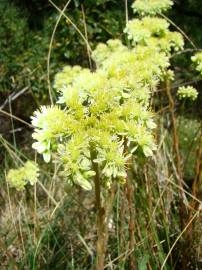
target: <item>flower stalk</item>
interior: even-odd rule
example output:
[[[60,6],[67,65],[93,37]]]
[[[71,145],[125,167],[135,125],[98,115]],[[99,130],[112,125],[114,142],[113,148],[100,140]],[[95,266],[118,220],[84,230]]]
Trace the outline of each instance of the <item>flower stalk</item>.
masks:
[[[108,229],[109,219],[112,211],[113,203],[116,191],[116,185],[114,182],[111,187],[108,191],[107,193],[107,197],[104,204],[103,202],[102,204],[101,195],[101,182],[99,170],[98,163],[94,162],[96,155],[95,151],[91,150],[91,157],[93,170],[95,171],[94,181],[95,189],[95,197],[96,217],[97,221],[96,222],[97,235],[96,252],[96,270],[102,270],[104,269],[106,253],[107,249],[108,235]]]

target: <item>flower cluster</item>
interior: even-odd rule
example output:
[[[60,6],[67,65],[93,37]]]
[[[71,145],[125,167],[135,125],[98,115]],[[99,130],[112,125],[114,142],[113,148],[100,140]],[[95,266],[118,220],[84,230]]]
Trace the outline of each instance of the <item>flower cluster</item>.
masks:
[[[49,107],[43,107],[35,113],[32,122],[35,128],[33,137],[36,141],[32,146],[42,155],[47,163],[52,158],[61,164],[63,174],[69,182],[77,184],[87,190],[92,189],[92,179],[96,173],[95,166],[99,172],[102,185],[109,187],[114,180],[123,183],[126,177],[126,165],[131,159],[132,155],[143,155],[147,157],[151,156],[156,148],[152,132],[155,127],[153,116],[149,106],[151,93],[163,79],[169,68],[169,59],[171,48],[181,48],[183,43],[180,33],[170,32],[168,22],[160,18],[152,17],[145,17],[140,20],[136,19],[129,22],[125,31],[133,41],[134,47],[129,48],[119,40],[109,40],[106,44],[100,43],[92,53],[92,57],[96,64],[96,72],[85,68],[67,66],[56,75],[54,86],[59,95],[56,105]],[[165,10],[165,6],[161,5],[161,10]]]
[[[37,164],[33,162],[29,161],[27,161],[24,166],[21,167],[17,169],[10,169],[7,175],[7,180],[11,187],[13,187],[17,189],[18,190],[22,190],[24,189],[26,184],[30,183],[32,185],[36,183],[38,179],[39,175],[39,170]]]
[[[198,91],[193,87],[191,86],[183,87],[185,86],[181,87],[180,87],[177,92],[177,95],[180,100],[185,99],[190,99],[192,101],[196,100],[198,95]]]
[[[183,38],[181,34],[177,32],[173,32],[169,31],[169,23],[164,19],[156,17],[144,17],[141,19],[134,19],[129,21],[124,31],[128,34],[128,38],[132,41],[133,45],[137,45],[138,44],[146,46],[155,48],[159,51],[163,51],[167,53],[171,52],[172,49],[176,51],[183,49],[184,43]]]
[[[91,185],[90,181],[94,174],[92,163],[97,163],[102,176],[103,184],[109,185],[115,179],[122,182],[126,175],[125,166],[127,158],[138,149],[146,156],[150,156],[155,147],[151,131],[155,126],[152,113],[148,110],[150,94],[152,90],[157,84],[168,65],[168,59],[165,54],[159,54],[154,50],[144,47],[138,47],[134,49],[129,49],[123,45],[118,44],[119,47],[124,46],[117,56],[117,51],[111,50],[112,40],[103,48],[107,53],[108,57],[102,56],[102,63],[98,61],[98,68],[96,72],[92,72],[87,69],[81,69],[75,75],[72,67],[67,67],[55,77],[55,86],[60,94],[58,101],[61,107],[55,106],[47,107],[43,107],[35,113],[31,123],[36,127],[33,136],[36,141],[32,146],[40,153],[42,153],[46,161],[49,161],[52,152],[55,156],[53,156],[63,164],[63,173],[72,182],[78,184],[87,190],[91,189]],[[100,44],[93,54],[95,59],[100,53]],[[126,139],[128,148],[127,153],[123,150],[123,143]],[[97,154],[92,160],[91,153],[91,148]],[[67,75],[67,81],[64,79]]]
[[[110,55],[111,57],[111,53],[117,53],[127,51],[127,47],[123,45],[121,41],[117,39],[109,39],[106,44],[102,43],[98,44],[96,50],[92,52],[92,57],[95,61],[98,66],[102,64],[104,60],[106,60]]]
[[[202,52],[200,52],[196,53],[193,57],[192,55],[191,59],[196,65],[196,70],[200,72],[202,75]]]
[[[88,146],[89,145],[88,138],[86,134],[76,133],[74,135],[73,133],[71,140],[67,141],[63,144],[59,144],[58,153],[58,158],[62,163],[64,166],[63,174],[69,181],[70,184],[74,183],[79,185],[86,190],[91,190],[92,188],[91,180],[95,173],[92,169],[92,166],[90,156],[90,152]]]
[[[174,3],[170,0],[136,0],[132,6],[132,9],[133,7],[135,14],[136,12],[139,14],[143,16],[146,15],[154,15],[159,14],[168,10],[173,4]]]
[[[51,147],[54,147],[54,144],[57,138],[59,138],[65,134],[70,127],[68,126],[69,122],[69,118],[66,113],[56,106],[42,106],[41,109],[35,112],[33,117],[32,118],[32,124],[35,128],[35,132],[33,134],[33,138],[38,141],[33,144],[33,148],[43,155],[45,161],[48,162],[50,161],[51,151]]]

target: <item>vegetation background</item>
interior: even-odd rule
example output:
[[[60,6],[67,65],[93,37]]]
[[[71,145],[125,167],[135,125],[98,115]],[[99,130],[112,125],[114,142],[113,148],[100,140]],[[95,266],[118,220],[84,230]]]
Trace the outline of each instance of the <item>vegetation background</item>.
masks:
[[[5,172],[23,160],[36,158],[31,150],[31,140],[30,116],[39,105],[49,104],[47,68],[47,59],[52,33],[59,13],[49,0],[0,0],[0,167],[0,270],[17,269],[59,269],[91,269],[95,257],[94,244],[95,238],[93,198],[80,189],[73,191],[61,183],[57,171],[47,165],[41,165],[42,171],[41,184],[34,188],[27,188],[25,193],[17,192],[9,188],[5,180]],[[180,104],[175,97],[177,88],[182,85],[191,84],[201,92],[202,80],[194,70],[190,58],[194,51],[192,42],[198,50],[202,45],[202,35],[201,31],[202,15],[201,0],[176,0],[172,9],[167,16],[174,22],[172,29],[177,25],[189,38],[184,53],[177,55],[171,62],[177,74],[176,79],[172,87],[182,163],[184,182],[184,190],[194,211],[187,219],[187,224],[191,223],[183,235],[180,225],[180,218],[178,212],[180,187],[174,182],[176,166],[172,150],[172,125],[168,108],[168,102],[163,85],[154,96],[154,107],[159,117],[157,136],[162,146],[158,152],[155,161],[140,164],[140,169],[136,169],[134,177],[136,182],[133,201],[135,217],[135,247],[133,252],[137,265],[137,269],[160,269],[166,257],[171,252],[164,269],[180,269],[186,265],[186,269],[202,269],[202,216],[200,212],[195,215],[195,205],[202,201],[201,156],[201,94],[196,102]],[[105,42],[111,38],[125,38],[122,33],[126,22],[126,10],[131,17],[131,5],[133,1],[116,0],[72,0],[65,13],[83,33],[87,32],[90,45],[94,48],[100,42]],[[89,61],[86,47],[81,37],[71,24],[62,18],[57,28],[51,49],[49,73],[52,84],[55,74],[65,65],[70,64],[88,67]],[[114,217],[110,231],[109,249],[106,269],[130,269],[128,259],[131,251],[126,250],[128,218],[126,202],[122,199],[124,190],[119,189],[114,208]],[[55,4],[62,9],[67,2],[63,0],[54,0]]]

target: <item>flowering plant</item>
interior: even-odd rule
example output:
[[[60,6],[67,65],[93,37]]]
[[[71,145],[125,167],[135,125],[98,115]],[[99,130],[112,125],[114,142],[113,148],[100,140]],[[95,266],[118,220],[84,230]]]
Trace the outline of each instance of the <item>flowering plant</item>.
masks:
[[[173,79],[173,73],[169,68],[169,59],[172,52],[183,49],[184,43],[182,35],[177,32],[170,32],[169,23],[164,19],[154,16],[168,9],[172,5],[172,1],[147,0],[141,1],[137,0],[133,5],[134,11],[142,16],[138,19],[133,19],[128,22],[124,31],[127,35],[130,45],[127,46],[117,39],[109,40],[106,44],[100,43],[91,54],[97,68],[92,70],[78,66],[66,66],[55,76],[54,87],[58,94],[56,105],[42,106],[32,115],[32,123],[34,127],[33,140],[34,138],[33,148],[42,155],[46,163],[52,161],[59,163],[63,177],[71,185],[78,185],[87,190],[94,190],[97,212],[97,270],[104,270],[104,258],[107,240],[107,223],[112,205],[115,192],[112,188],[118,184],[129,183],[131,165],[134,157],[151,157],[156,148],[153,131],[156,126],[154,122],[154,115],[151,110],[150,105],[151,96],[161,81],[168,79]],[[102,202],[107,200],[108,204]]]

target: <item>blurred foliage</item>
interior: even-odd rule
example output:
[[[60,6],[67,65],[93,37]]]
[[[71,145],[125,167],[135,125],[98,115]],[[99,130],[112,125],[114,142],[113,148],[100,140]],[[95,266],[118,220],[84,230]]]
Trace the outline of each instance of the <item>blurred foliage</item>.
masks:
[[[0,46],[1,50],[0,61],[0,92],[3,93],[3,98],[13,91],[18,91],[27,86],[36,95],[36,101],[41,97],[45,101],[48,95],[46,71],[46,62],[51,35],[59,13],[51,4],[48,0],[0,0],[0,15],[1,19],[0,34]],[[121,32],[125,25],[125,5],[124,1],[107,0],[72,0],[69,5],[66,11],[66,15],[74,22],[83,34],[85,33],[84,26],[84,16],[90,45],[93,49],[98,42],[104,42],[111,38],[120,38]],[[86,45],[78,33],[70,23],[67,23],[65,18],[62,18],[57,29],[52,50],[50,75],[55,74],[58,70],[58,66],[62,66],[66,64],[79,64],[84,66],[88,66],[88,56],[86,52]],[[202,36],[199,34],[202,15],[202,8],[198,0],[186,0],[184,5],[181,0],[176,1],[171,14],[168,14],[173,20],[193,41],[198,47],[202,42]],[[188,63],[190,57],[183,54],[179,58],[178,65]],[[67,2],[64,0],[55,0],[54,2],[61,10]],[[184,70],[184,77],[189,78],[189,70]],[[130,16],[132,0],[128,0],[128,4]]]
[[[41,32],[35,31],[37,32],[30,31],[27,21],[27,19],[22,12],[13,5],[8,2],[2,2],[0,8],[0,17],[2,18],[0,30],[1,63],[0,68],[1,77],[0,78],[0,90],[7,94],[13,91],[17,91],[27,86],[34,91],[43,88],[45,65],[46,53],[48,46],[48,38],[44,34],[44,28]]]
[[[189,36],[196,46],[196,47],[200,48],[200,47],[202,43],[202,38],[200,26],[202,22],[202,8],[201,1],[195,0],[176,0],[175,3],[172,16],[174,21],[175,21],[176,25],[180,26],[185,33]]]
[[[178,118],[178,130],[179,134],[180,148],[183,161],[184,176],[187,182],[191,182],[192,181],[189,181],[194,179],[195,171],[195,166],[197,155],[196,157],[197,148],[199,144],[200,134],[200,122],[196,120],[190,119],[182,116]]]
[[[199,78],[194,78],[198,75],[194,71],[195,69],[192,64],[190,59],[195,53],[196,49],[202,49],[202,41],[201,28],[200,26],[202,22],[202,8],[201,1],[193,0],[176,0],[172,10],[170,16],[169,16],[178,27],[187,35],[188,39],[186,37],[185,48],[186,51],[182,54],[176,56],[173,60],[175,66],[177,65],[180,70],[180,77],[182,80],[195,82],[200,81]],[[193,72],[196,75],[193,79]],[[199,95],[199,99],[201,103],[201,98]],[[196,108],[198,104],[195,104]],[[174,30],[176,28],[173,26]]]
[[[13,91],[18,91],[27,86],[40,98],[46,99],[48,94],[47,88],[46,67],[46,62],[51,35],[55,24],[59,14],[53,6],[46,1],[40,1],[36,0],[30,1],[13,1],[2,0],[0,3],[0,15],[1,19],[0,34],[0,46],[1,50],[0,63],[0,92],[3,92],[6,96]],[[120,4],[113,0],[87,1],[80,1],[76,0],[71,2],[66,11],[67,16],[73,21],[84,35],[84,16],[85,20],[90,46],[94,47],[98,42],[107,40],[111,37],[118,37],[125,24],[124,13],[124,3]],[[55,38],[53,44],[51,58],[51,68],[50,73],[54,75],[57,71],[56,63],[60,67],[66,64],[74,64],[78,63],[87,66],[88,64],[88,57],[86,51],[86,45],[78,33],[70,23],[67,23],[66,19],[62,18],[56,32]],[[62,9],[66,1],[54,1],[55,4]]]

